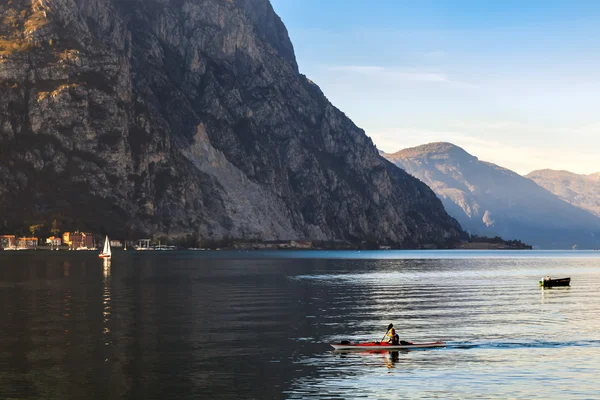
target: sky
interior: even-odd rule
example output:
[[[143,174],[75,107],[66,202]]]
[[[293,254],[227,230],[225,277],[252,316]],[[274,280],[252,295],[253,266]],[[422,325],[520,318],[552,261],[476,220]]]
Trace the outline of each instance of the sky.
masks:
[[[331,102],[341,110],[369,135],[380,150],[391,152],[435,141],[453,142],[479,158],[525,174],[537,169],[563,169],[578,173],[600,172],[600,1],[519,0],[485,1],[450,0],[270,0],[288,29],[302,73],[319,85]]]

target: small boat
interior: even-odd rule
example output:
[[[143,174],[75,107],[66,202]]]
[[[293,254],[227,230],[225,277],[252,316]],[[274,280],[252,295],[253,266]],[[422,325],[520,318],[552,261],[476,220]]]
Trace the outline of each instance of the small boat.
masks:
[[[547,288],[545,287],[549,287],[570,286],[570,277],[566,278],[554,279],[547,277],[542,280],[539,281],[540,285],[541,286]]]
[[[175,246],[157,245],[159,246],[155,246],[154,250],[159,251],[172,251],[176,249],[176,247]]]
[[[435,342],[422,343],[402,342],[397,345],[386,342],[375,342],[353,343],[347,341],[343,341],[339,343],[331,343],[330,345],[336,350],[360,350],[364,351],[377,350],[386,350],[393,351],[391,350],[409,349],[434,348],[445,347],[446,343],[441,341]]]
[[[104,246],[102,253],[100,253],[97,257],[106,259],[111,258],[111,249],[109,240],[108,236],[106,236]]]

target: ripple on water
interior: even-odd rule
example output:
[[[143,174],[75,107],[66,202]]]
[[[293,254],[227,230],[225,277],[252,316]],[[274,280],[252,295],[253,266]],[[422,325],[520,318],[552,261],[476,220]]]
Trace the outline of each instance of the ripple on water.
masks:
[[[0,255],[0,398],[129,399],[266,398],[524,398],[596,398],[600,388],[596,378],[600,365],[600,306],[598,256],[569,257],[567,253],[526,253],[466,253],[428,252],[421,260],[415,252],[407,259],[393,259],[404,253],[385,253],[391,259],[377,260],[373,252],[315,259],[315,253],[300,260],[290,253],[278,258],[273,253],[241,256],[178,253],[170,254],[116,254],[109,268],[103,268],[94,255],[75,254],[41,255]],[[333,353],[328,343],[341,340],[366,341],[381,340],[387,326],[392,321],[402,339],[414,341],[445,340],[447,348],[379,353]],[[547,275],[572,277],[571,288],[543,290],[538,287],[538,278]]]

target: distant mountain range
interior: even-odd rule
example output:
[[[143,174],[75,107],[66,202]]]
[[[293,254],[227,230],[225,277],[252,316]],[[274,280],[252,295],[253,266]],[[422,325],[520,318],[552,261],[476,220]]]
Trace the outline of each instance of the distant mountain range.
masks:
[[[570,248],[574,245],[584,248],[595,248],[600,246],[600,217],[565,201],[528,178],[494,164],[480,160],[463,149],[450,143],[432,143],[417,147],[406,149],[393,154],[381,154],[386,158],[430,186],[442,201],[450,215],[457,219],[466,231],[480,235],[499,235],[506,239],[520,239],[539,248]]]
[[[571,204],[600,216],[600,173],[585,175],[581,175],[566,171],[558,171],[546,169],[532,172],[525,176],[534,181],[539,185]]]

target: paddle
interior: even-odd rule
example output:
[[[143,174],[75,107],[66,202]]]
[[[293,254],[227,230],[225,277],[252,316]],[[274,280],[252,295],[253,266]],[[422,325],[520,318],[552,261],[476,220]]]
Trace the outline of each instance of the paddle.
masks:
[[[391,329],[393,328],[393,324],[389,324],[389,325],[386,332],[384,336],[380,342],[384,340],[390,330]]]

